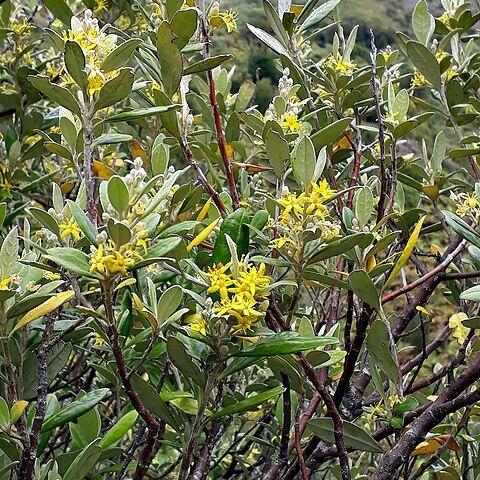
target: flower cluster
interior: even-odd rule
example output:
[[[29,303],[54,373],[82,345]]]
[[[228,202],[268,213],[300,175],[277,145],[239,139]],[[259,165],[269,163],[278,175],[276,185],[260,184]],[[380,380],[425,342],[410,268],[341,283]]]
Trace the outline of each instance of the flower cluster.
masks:
[[[278,84],[279,93],[270,104],[265,114],[265,121],[271,120],[278,121],[286,133],[298,132],[302,126],[302,122],[298,119],[303,104],[296,95],[300,85],[294,85],[293,79],[290,76],[289,68],[285,68]]]
[[[326,180],[323,180],[319,183],[312,183],[308,193],[304,191],[300,194],[290,192],[286,187],[282,196],[278,201],[282,209],[279,215],[277,225],[283,234],[272,242],[274,247],[281,248],[286,245],[294,249],[298,248],[300,244],[296,236],[306,230],[320,230],[322,239],[329,240],[335,237],[339,234],[340,229],[339,225],[329,219],[329,213],[325,203],[335,194],[334,190],[330,189]]]
[[[451,192],[450,197],[456,204],[457,209],[456,212],[459,216],[463,217],[468,215],[477,218],[480,213],[480,202],[475,193],[470,194],[464,193],[457,193]]]
[[[210,24],[213,29],[225,26],[228,34],[237,30],[237,24],[236,20],[238,16],[238,13],[232,10],[221,12],[219,9],[219,2],[215,1],[209,11],[208,20]]]
[[[128,274],[127,270],[133,266],[136,261],[142,260],[142,253],[147,253],[147,242],[149,241],[148,232],[140,229],[129,243],[122,245],[116,245],[112,240],[107,238],[106,232],[102,232],[98,237],[99,244],[98,247],[91,247],[92,252],[90,258],[90,274],[98,273],[104,277],[114,276],[118,274],[125,276]]]
[[[322,66],[324,69],[328,69],[334,71],[335,73],[347,76],[350,76],[356,68],[356,64],[349,60],[344,59],[340,54],[335,55],[331,54],[326,59]]]
[[[425,77],[419,70],[415,68],[414,70],[414,74],[411,79],[411,85],[410,85],[412,89],[419,88],[429,85],[428,81]]]
[[[232,328],[236,332],[245,332],[255,326],[263,315],[261,303],[268,297],[271,278],[265,274],[266,266],[262,263],[257,267],[245,261],[238,264],[238,271],[234,272],[231,262],[225,265],[219,264],[209,269],[207,275],[210,285],[206,293],[215,294],[221,299],[214,304],[215,311],[219,316],[233,317],[237,324]],[[196,325],[196,330],[201,331],[202,322],[198,320],[191,325]]]
[[[86,71],[88,76],[89,92],[91,95],[95,92],[101,89],[106,82],[117,75],[117,71],[112,71],[106,72],[101,69],[102,62],[113,50],[116,46],[117,39],[116,35],[105,33],[106,26],[100,30],[97,19],[93,18],[91,10],[86,9],[83,21],[74,16],[71,18],[71,29],[63,33],[64,40],[69,40],[77,42],[82,49],[86,60]],[[67,83],[73,83],[73,80],[67,74]]]

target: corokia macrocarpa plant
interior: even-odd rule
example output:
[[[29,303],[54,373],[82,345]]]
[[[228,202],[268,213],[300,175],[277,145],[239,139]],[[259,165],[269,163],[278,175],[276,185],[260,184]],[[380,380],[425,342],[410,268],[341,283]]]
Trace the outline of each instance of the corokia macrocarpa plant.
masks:
[[[465,0],[444,0],[434,8],[420,0],[411,14],[411,26],[390,45],[379,45],[372,30],[341,26],[348,0],[262,1],[262,27],[246,24],[229,1],[180,0],[0,0],[0,226],[0,480],[157,479],[372,479],[479,479],[480,323],[480,233],[480,140],[479,11]],[[227,50],[240,36],[238,28],[272,60],[277,73],[269,105],[258,105],[259,78],[238,80],[237,61]]]

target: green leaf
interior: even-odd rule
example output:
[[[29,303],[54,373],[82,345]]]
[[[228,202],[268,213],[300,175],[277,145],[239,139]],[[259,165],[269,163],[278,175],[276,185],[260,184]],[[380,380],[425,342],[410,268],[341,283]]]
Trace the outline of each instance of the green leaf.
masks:
[[[138,375],[136,374],[132,376],[132,383],[146,408],[159,417],[166,423],[171,426],[174,430],[178,430],[178,427],[174,412],[168,407],[156,391],[148,382]]]
[[[54,102],[64,107],[74,113],[80,116],[81,112],[79,105],[71,93],[66,88],[50,83],[49,78],[45,76],[29,76],[27,77],[31,84]]]
[[[48,213],[43,210],[36,208],[31,208],[27,211],[40,223],[41,226],[46,228],[59,237],[60,237],[60,233],[58,224],[55,218],[54,218]]]
[[[314,174],[316,162],[315,150],[312,142],[308,136],[304,134],[298,141],[292,153],[292,166],[295,178],[298,184],[305,189],[309,187]]]
[[[237,253],[239,258],[248,252],[249,240],[249,229],[248,227],[249,219],[247,211],[243,208],[239,208],[234,212],[228,215],[223,221],[221,225],[219,234],[216,240],[212,254],[212,261],[214,265],[220,263],[224,265],[230,261],[231,255],[226,236],[227,234],[233,240],[237,248]]]
[[[204,371],[201,371],[193,361],[191,357],[186,351],[185,345],[177,338],[173,336],[169,336],[167,340],[167,350],[169,357],[172,362],[186,378],[190,378],[197,384],[203,387],[206,382],[206,376]]]
[[[469,156],[476,155],[480,154],[480,148],[458,148],[450,150],[449,155],[452,159],[465,158]]]
[[[157,54],[159,61],[163,86],[167,96],[172,97],[176,92],[179,86],[183,72],[182,61],[180,51],[174,42],[176,38],[171,26],[168,22],[164,21],[158,26],[156,44],[157,50]]]
[[[51,11],[53,15],[70,28],[71,17],[74,15],[68,4],[63,0],[42,0],[42,3]]]
[[[128,189],[124,181],[120,176],[114,175],[109,179],[107,188],[108,198],[111,204],[116,211],[122,216],[127,210],[129,205],[129,194]]]
[[[133,110],[114,115],[107,117],[104,121],[109,123],[118,122],[128,121],[146,117],[152,117],[156,115],[161,114],[173,109],[177,109],[181,106],[177,104],[173,104],[171,105],[163,106],[159,106],[141,109]]]
[[[274,37],[263,30],[259,28],[253,26],[247,23],[247,28],[263,43],[277,54],[287,56],[285,57],[290,58],[290,54],[282,44]]]
[[[235,57],[230,54],[221,55],[213,56],[207,59],[202,60],[191,65],[184,70],[183,75],[189,75],[206,71],[211,70],[231,59]]]
[[[174,42],[178,49],[181,50],[185,47],[196,31],[197,27],[198,11],[194,8],[185,8],[187,9],[178,10],[173,17],[171,21],[171,25],[176,38]]]
[[[12,273],[13,267],[17,261],[18,251],[18,230],[16,225],[7,235],[3,241],[0,250],[0,271],[3,278],[8,278]]]
[[[349,282],[353,290],[358,297],[364,302],[368,304],[378,310],[380,309],[380,304],[378,292],[373,282],[368,274],[363,270],[357,270],[350,273],[349,278]]]
[[[369,221],[373,210],[374,204],[374,198],[371,189],[367,186],[355,192],[354,201],[353,200],[354,205],[355,217],[357,218],[360,228],[363,228]]]
[[[323,128],[314,134],[312,135],[311,139],[316,151],[317,151],[324,147],[324,146],[328,146],[335,142],[343,133],[350,124],[353,119],[348,117],[336,121]]]
[[[388,329],[384,321],[377,319],[372,324],[367,335],[366,342],[371,362],[375,363],[386,376],[390,380],[395,383],[398,383],[398,370],[390,350],[390,345]]]
[[[299,30],[302,32],[308,29],[316,26],[330,14],[339,4],[341,0],[328,0],[323,4],[312,12],[306,19],[302,24]]]
[[[363,233],[358,233],[351,235],[347,236],[335,241],[327,243],[321,250],[308,259],[308,264],[311,264],[319,262],[328,258],[334,257],[350,250],[354,247],[360,244],[360,243],[367,235]]]
[[[126,65],[130,59],[136,49],[141,42],[141,39],[129,39],[120,45],[111,52],[109,54],[104,60],[100,68],[102,71],[107,72],[118,69]]]
[[[70,465],[63,477],[63,480],[83,480],[98,462],[102,450],[99,445],[100,439],[96,439],[83,449],[76,457]],[[83,397],[84,399],[88,394]]]
[[[122,438],[134,425],[138,417],[138,413],[134,410],[132,410],[120,418],[116,424],[109,430],[106,433],[103,437],[100,443],[100,446],[103,450],[109,447]]]
[[[9,410],[8,405],[5,400],[1,396],[0,399],[0,425],[4,427],[5,427],[9,424],[10,420],[10,414]]]
[[[81,251],[77,249],[69,247],[56,247],[47,250],[48,254],[44,257],[63,267],[67,270],[76,274],[92,278],[94,276],[90,274],[89,257]]]
[[[53,142],[45,142],[44,145],[47,150],[58,155],[71,161],[73,159],[73,155],[72,154],[67,148],[60,144]]]
[[[433,17],[428,11],[428,6],[426,0],[420,0],[417,4],[414,10],[412,17],[412,24],[413,30],[419,42],[426,46],[429,43],[435,29],[435,22]]]
[[[415,409],[419,404],[418,400],[417,399],[413,397],[409,397],[401,403],[394,406],[392,410],[392,414],[395,415],[402,415],[406,413]]]
[[[67,200],[67,203],[74,218],[77,224],[91,244],[97,246],[97,242],[96,238],[98,234],[96,228],[87,216],[83,209],[82,209],[74,202],[70,200]]]
[[[107,388],[100,388],[102,389],[93,390],[85,395],[69,404],[56,413],[46,418],[41,431],[43,433],[65,424],[76,419],[93,408],[103,400],[111,391]]]
[[[480,248],[480,234],[475,231],[475,230],[456,214],[446,211],[442,211],[445,218],[446,223],[461,237],[469,241],[478,248]]]
[[[118,144],[130,141],[133,137],[131,135],[114,133],[115,134],[104,134],[98,137],[93,141],[92,146],[93,147],[104,145]]]
[[[174,285],[163,292],[158,302],[157,309],[157,320],[160,326],[177,310],[181,303],[183,298],[183,291],[181,287],[177,285]]]
[[[109,80],[100,90],[98,100],[95,102],[94,109],[96,111],[112,105],[121,100],[124,100],[131,92],[134,79],[134,75],[132,70],[128,68],[120,70],[119,74],[115,77]]]
[[[342,423],[345,444],[347,448],[366,452],[383,453],[383,449],[365,430],[365,429],[347,421],[343,420]],[[308,423],[308,428],[317,436],[328,443],[335,444],[334,429],[333,419],[325,417],[311,420]]]
[[[290,151],[288,143],[278,132],[271,128],[267,133],[265,139],[265,146],[268,159],[278,179],[284,174],[287,162],[290,158]]]
[[[263,0],[263,6],[269,25],[272,29],[276,36],[276,38],[280,39],[282,44],[285,46],[289,45],[290,40],[281,19],[282,16],[279,16],[279,12],[277,12],[271,3],[267,0]]]
[[[253,346],[235,353],[234,356],[245,357],[263,357],[275,355],[283,355],[296,353],[338,343],[338,339],[331,337],[303,337],[294,332],[281,332],[267,337],[261,340]]]
[[[441,77],[439,64],[434,54],[426,47],[420,43],[415,41],[408,41],[406,46],[408,58],[413,64],[425,77],[432,85],[436,90],[441,90]]]
[[[80,86],[83,91],[88,87],[88,77],[85,68],[86,62],[84,54],[80,45],[74,41],[67,40],[65,44],[65,51],[64,58],[66,67],[68,72],[75,82]]]
[[[284,389],[283,387],[277,387],[272,389],[250,397],[235,403],[227,407],[221,408],[214,414],[209,417],[209,420],[213,420],[221,417],[227,415],[232,415],[234,414],[252,410],[266,401],[283,393]]]
[[[0,228],[2,227],[6,214],[7,207],[6,203],[2,202],[1,204],[0,202]]]

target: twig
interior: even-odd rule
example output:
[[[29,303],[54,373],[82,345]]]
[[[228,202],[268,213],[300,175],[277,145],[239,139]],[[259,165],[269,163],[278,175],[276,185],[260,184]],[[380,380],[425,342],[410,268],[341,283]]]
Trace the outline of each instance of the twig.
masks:
[[[381,108],[381,97],[379,81],[377,78],[376,61],[377,50],[373,30],[370,30],[371,42],[371,58],[372,76],[371,81],[376,114],[377,118],[379,144],[380,150],[380,179],[381,187],[380,196],[377,213],[377,224],[383,217],[387,186],[386,169],[385,134],[385,128]]]
[[[216,96],[216,91],[212,71],[210,68],[207,72],[207,76],[209,87],[209,96],[210,102],[213,112],[217,143],[219,148],[228,182],[230,192],[232,199],[232,204],[234,209],[239,208],[239,198],[231,162],[230,162],[226,148],[226,144],[221,121],[220,111]],[[210,58],[210,41],[208,33],[206,17],[206,10],[204,4],[203,13],[201,20],[201,28],[204,46],[203,56],[204,60]]]

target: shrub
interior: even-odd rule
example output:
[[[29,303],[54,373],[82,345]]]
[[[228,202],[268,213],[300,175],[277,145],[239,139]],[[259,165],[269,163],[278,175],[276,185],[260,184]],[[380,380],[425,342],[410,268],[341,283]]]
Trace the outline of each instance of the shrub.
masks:
[[[277,8],[262,0],[270,32],[248,24],[249,32],[274,52],[279,91],[262,114],[254,103],[256,86],[249,78],[231,93],[235,61],[229,53],[210,54],[214,31],[235,35],[237,13],[195,1],[99,1],[71,2],[46,0],[33,8],[8,0],[2,2],[1,173],[0,324],[1,328],[0,479],[47,479],[166,478],[359,479],[478,478],[478,415],[480,360],[477,337],[480,264],[480,235],[476,232],[480,211],[479,139],[476,130],[480,101],[477,14],[462,0],[445,0],[445,12],[436,19],[421,0],[412,14],[413,34],[397,33],[397,47],[378,51],[373,31],[370,36],[370,58],[353,58],[357,28],[345,33],[338,19],[342,0],[310,1],[302,8],[281,0]],[[310,38],[332,35],[330,50],[318,63],[311,60]],[[430,133],[418,146],[414,136],[419,128]]]

